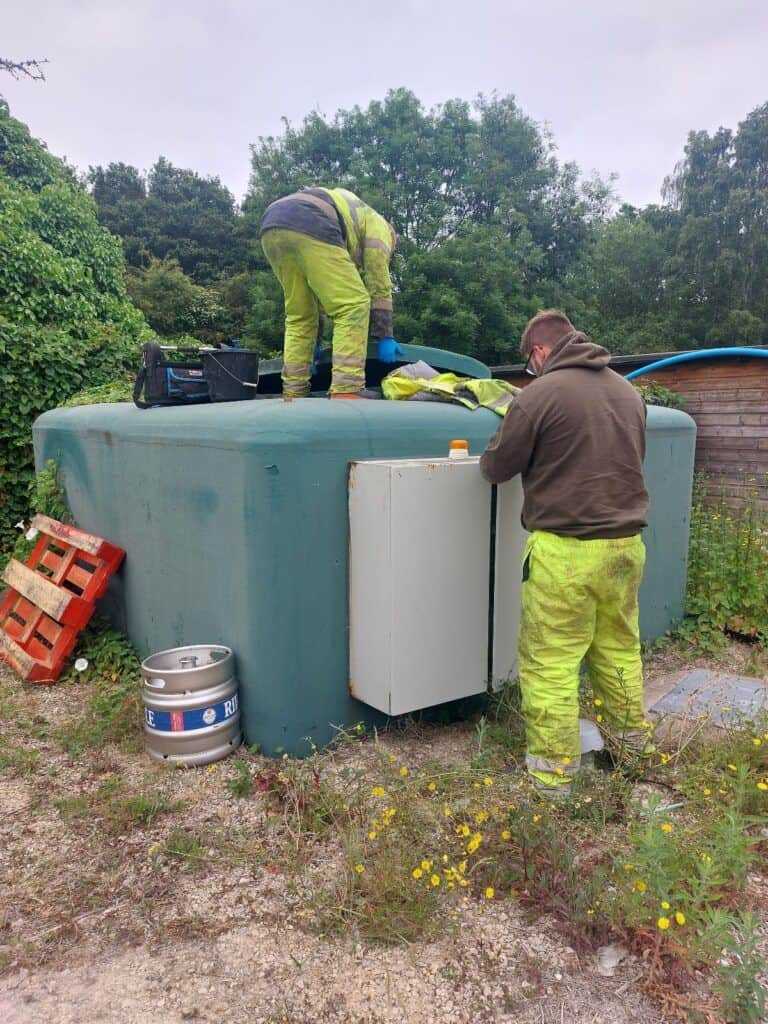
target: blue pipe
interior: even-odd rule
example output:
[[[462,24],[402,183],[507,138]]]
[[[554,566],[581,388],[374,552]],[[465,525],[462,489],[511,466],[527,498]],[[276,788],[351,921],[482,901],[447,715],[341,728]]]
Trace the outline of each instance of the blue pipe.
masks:
[[[625,380],[631,380],[639,376],[661,368],[680,363],[714,357],[723,358],[738,356],[757,357],[768,358],[768,349],[761,349],[745,347],[731,347],[729,348],[720,348],[704,349],[691,352],[686,352],[659,360],[633,371],[625,376]]]

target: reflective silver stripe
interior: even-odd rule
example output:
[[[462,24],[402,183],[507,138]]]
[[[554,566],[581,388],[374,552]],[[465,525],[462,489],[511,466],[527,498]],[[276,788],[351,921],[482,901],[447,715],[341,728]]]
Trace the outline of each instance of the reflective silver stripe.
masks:
[[[384,251],[388,256],[391,254],[392,250],[386,242],[380,239],[374,238],[366,238],[363,244],[364,249],[378,249]]]
[[[292,377],[300,377],[309,376],[311,369],[311,363],[305,363],[301,364],[295,363],[284,363],[283,370],[283,377],[289,376]]]
[[[365,378],[361,370],[360,374],[346,373],[339,373],[334,371],[332,378],[332,387],[335,388],[341,386],[353,386],[357,388],[361,387],[364,382]]]
[[[372,310],[380,310],[393,311],[393,300],[389,299],[371,299],[370,305]]]
[[[349,356],[334,352],[332,358],[333,366],[340,366],[358,368],[364,368],[365,364],[365,357]]]
[[[515,396],[511,395],[504,395],[492,401],[486,403],[486,407],[493,409],[502,408],[506,408]]]
[[[357,210],[367,205],[364,202],[347,193],[343,195],[346,201],[353,224],[356,242],[353,254],[353,260],[357,266],[362,266],[361,235],[358,214]],[[346,191],[342,190],[343,194]]]
[[[310,393],[310,386],[308,382],[299,384],[288,381],[283,378],[283,395],[289,397],[307,397]]]
[[[526,766],[529,771],[543,771],[558,775],[565,775],[570,776],[577,771],[580,765],[580,757],[573,759],[567,764],[563,764],[562,761],[554,761],[528,754],[526,757]]]

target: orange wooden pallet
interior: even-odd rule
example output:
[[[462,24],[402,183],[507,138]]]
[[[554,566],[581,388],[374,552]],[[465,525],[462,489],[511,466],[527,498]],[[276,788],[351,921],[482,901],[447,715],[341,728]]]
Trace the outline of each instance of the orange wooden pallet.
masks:
[[[62,671],[64,662],[74,647],[77,636],[93,614],[96,600],[104,593],[110,576],[119,568],[125,554],[122,549],[101,538],[38,514],[31,523],[41,536],[25,566],[13,558],[3,571],[2,579],[10,588],[0,604],[0,660],[7,660],[25,682],[54,683]]]

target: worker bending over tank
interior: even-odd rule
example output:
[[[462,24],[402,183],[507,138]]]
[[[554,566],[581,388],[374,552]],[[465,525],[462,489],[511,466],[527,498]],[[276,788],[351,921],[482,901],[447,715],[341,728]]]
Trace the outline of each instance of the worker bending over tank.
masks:
[[[652,749],[645,722],[638,619],[638,595],[646,553],[641,537],[649,505],[642,472],[645,449],[645,404],[632,385],[609,368],[609,352],[575,329],[563,312],[544,309],[529,321],[521,337],[521,351],[528,372],[538,378],[519,393],[479,462],[485,478],[498,485],[521,473],[524,495],[523,524],[531,533],[524,554],[519,654],[519,675],[526,732],[527,768],[540,787],[567,787],[580,763],[578,687],[580,666],[585,657],[603,726],[629,747],[641,752]]]
[[[396,234],[386,219],[347,189],[307,188],[278,200],[268,207],[261,222],[261,243],[266,256],[283,289],[285,301],[283,392],[286,397],[303,397],[309,394],[315,342],[318,334],[319,306],[334,320],[332,351],[333,366],[330,392],[331,398],[358,398],[365,385],[365,359],[369,332],[378,342],[378,359],[391,364],[401,352],[392,335],[393,302],[389,265],[396,243]]]

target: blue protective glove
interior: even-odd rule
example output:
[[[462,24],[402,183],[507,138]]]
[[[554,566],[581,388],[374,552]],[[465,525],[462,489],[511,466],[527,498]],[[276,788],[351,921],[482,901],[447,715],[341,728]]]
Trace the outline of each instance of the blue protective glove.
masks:
[[[378,360],[384,363],[394,363],[398,358],[403,356],[402,350],[397,342],[391,337],[379,339],[378,343],[377,356]]]

